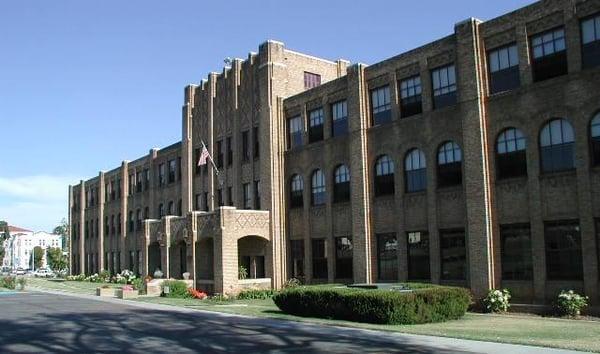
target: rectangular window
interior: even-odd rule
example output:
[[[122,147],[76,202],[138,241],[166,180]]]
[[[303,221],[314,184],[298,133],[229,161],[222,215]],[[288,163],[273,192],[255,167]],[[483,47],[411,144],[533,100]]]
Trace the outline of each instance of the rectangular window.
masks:
[[[371,91],[371,99],[372,121],[374,126],[386,123],[391,121],[391,107],[390,90],[389,86],[390,85],[378,88]]]
[[[142,192],[143,188],[143,175],[141,171],[136,173],[136,192],[138,193]]]
[[[319,108],[309,112],[309,143],[311,143],[323,140],[323,109]]]
[[[195,197],[195,210],[200,211],[202,208],[202,194],[196,194]]]
[[[318,74],[308,72],[304,72],[304,88],[306,89],[310,89],[319,86],[321,83],[321,76]]]
[[[242,185],[242,187],[244,200],[243,201],[243,205],[244,209],[251,209],[251,197],[250,184],[248,183],[246,183]]]
[[[176,160],[170,160],[169,162],[169,166],[168,183],[172,183],[175,182],[176,178]]]
[[[260,156],[260,146],[259,127],[254,126],[256,127],[253,127],[253,155],[254,159],[258,159]]]
[[[408,279],[413,280],[430,280],[430,259],[429,238],[427,232],[418,231],[416,232],[407,232],[408,258]]]
[[[600,15],[595,15],[594,17],[588,18],[581,22],[582,52],[583,69],[592,68],[600,65]]]
[[[218,205],[219,207],[224,205],[223,202],[223,196],[222,189],[218,189],[217,192],[217,199]]]
[[[538,34],[531,37],[531,43],[532,61],[534,81],[541,81],[563,75],[567,74],[568,70],[565,35],[564,27]]]
[[[291,276],[294,278],[303,278],[305,273],[304,272],[304,240],[290,240],[290,249],[291,271]]]
[[[457,101],[457,97],[456,93],[457,89],[455,69],[454,65],[447,66],[432,70],[431,75],[432,75],[434,108],[437,109],[456,104]]]
[[[242,152],[241,150],[242,156],[242,162],[248,162],[250,158],[249,134],[249,131],[246,131],[242,132]]]
[[[401,96],[400,106],[401,112],[401,117],[407,117],[418,114],[422,113],[422,93],[421,80],[419,75],[417,75],[412,77],[405,79],[400,82]]]
[[[227,187],[227,194],[228,202],[228,206],[233,206],[233,194],[232,187]]]
[[[347,101],[345,100],[334,103],[331,105],[332,115],[332,137],[346,135],[348,132],[348,120]]]
[[[351,237],[336,237],[335,239],[336,247],[335,251],[336,261],[336,279],[353,279],[353,246]]]
[[[514,224],[512,225],[500,225],[501,247],[501,258],[502,280],[533,280],[530,227],[529,224]]]
[[[145,169],[144,172],[145,177],[144,190],[148,190],[150,187],[150,171],[149,169]]]
[[[378,259],[378,281],[398,281],[398,242],[395,233],[383,233],[375,235],[377,239]]]
[[[313,278],[318,279],[327,279],[328,277],[327,257],[326,244],[326,239],[312,239],[312,258],[313,274]]]
[[[580,230],[578,221],[554,221],[545,223],[546,272],[548,280],[583,280],[583,268]]]
[[[216,162],[217,168],[222,168],[224,163],[223,143],[222,140],[220,140],[216,142],[217,157]]]
[[[166,167],[164,163],[161,163],[159,166],[159,186],[164,186],[166,183]]]
[[[203,195],[203,203],[202,203],[204,207],[204,211],[209,211],[208,193],[209,192],[204,192]]]
[[[255,210],[259,210],[261,209],[261,205],[260,194],[261,194],[260,187],[260,181],[258,180],[256,181],[254,181],[254,208]]]
[[[131,196],[134,194],[135,190],[135,174],[129,174],[128,183],[129,186],[128,195]]]
[[[226,160],[227,166],[231,166],[233,163],[233,154],[232,137],[228,137],[226,138],[227,152],[227,156]]]
[[[291,149],[302,146],[302,133],[303,127],[302,120],[301,116],[297,116],[292,118],[288,119],[288,148]]]
[[[510,45],[495,49],[488,53],[490,85],[489,89],[491,94],[507,91],[511,90],[520,86],[519,59],[517,46],[515,43]]]
[[[441,268],[442,272],[441,277],[444,280],[466,280],[467,272],[465,234],[463,229],[458,229],[456,230],[440,230],[441,252]]]

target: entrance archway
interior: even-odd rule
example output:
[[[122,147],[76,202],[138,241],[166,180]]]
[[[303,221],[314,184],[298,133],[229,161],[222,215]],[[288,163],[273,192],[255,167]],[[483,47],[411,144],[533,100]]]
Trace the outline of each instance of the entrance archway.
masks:
[[[245,278],[251,279],[266,278],[265,264],[266,248],[268,241],[261,237],[257,236],[246,236],[238,239],[238,264],[241,274],[245,269]],[[240,273],[240,278],[242,277]]]

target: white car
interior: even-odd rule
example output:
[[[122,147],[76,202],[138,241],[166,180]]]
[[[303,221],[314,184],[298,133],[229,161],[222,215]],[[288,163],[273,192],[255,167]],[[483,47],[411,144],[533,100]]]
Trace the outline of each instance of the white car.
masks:
[[[20,267],[16,269],[15,274],[16,275],[25,275],[26,273],[26,271],[22,268]]]
[[[45,278],[54,276],[54,274],[51,270],[43,268],[40,268],[33,273],[35,277],[43,277]]]

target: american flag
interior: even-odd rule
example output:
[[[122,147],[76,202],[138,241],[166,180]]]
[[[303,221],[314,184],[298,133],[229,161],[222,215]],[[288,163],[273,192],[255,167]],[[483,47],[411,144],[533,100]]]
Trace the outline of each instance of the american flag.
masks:
[[[198,165],[198,166],[202,166],[207,164],[207,159],[210,158],[212,159],[205,145],[203,144],[201,153],[199,158]]]

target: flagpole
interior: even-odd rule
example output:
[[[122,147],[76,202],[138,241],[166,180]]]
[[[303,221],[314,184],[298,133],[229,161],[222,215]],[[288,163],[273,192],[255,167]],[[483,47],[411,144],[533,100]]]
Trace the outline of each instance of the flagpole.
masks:
[[[214,162],[212,155],[211,155],[209,151],[209,155],[208,155],[212,166],[215,172],[218,181],[220,186],[224,185],[223,184],[220,177],[219,170]],[[204,150],[205,148],[208,152],[208,150],[203,140],[201,140],[201,142]]]

